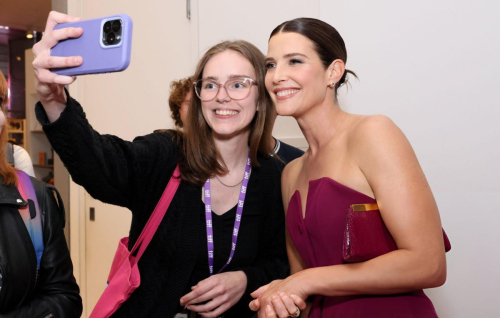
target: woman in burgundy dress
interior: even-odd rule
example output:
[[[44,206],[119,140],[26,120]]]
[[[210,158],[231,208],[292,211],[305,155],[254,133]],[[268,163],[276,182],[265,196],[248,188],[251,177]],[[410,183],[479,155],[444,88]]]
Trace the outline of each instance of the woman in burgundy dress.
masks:
[[[287,248],[292,275],[284,280],[276,281],[257,290],[253,295],[256,299],[249,306],[254,310],[259,310],[259,317],[298,317],[302,309],[302,317],[437,317],[433,305],[421,289],[441,286],[446,281],[446,262],[439,213],[433,195],[413,150],[403,133],[389,118],[381,115],[366,116],[346,113],[338,106],[337,89],[346,82],[347,73],[355,74],[345,68],[347,55],[343,39],[332,26],[315,19],[300,18],[280,24],[271,34],[267,58],[266,86],[277,107],[279,115],[292,116],[297,120],[310,147],[302,157],[290,163],[283,172],[282,187],[287,226]],[[399,249],[364,262],[348,264],[343,261],[342,245],[348,207],[352,204],[364,204],[377,202],[383,220]]]

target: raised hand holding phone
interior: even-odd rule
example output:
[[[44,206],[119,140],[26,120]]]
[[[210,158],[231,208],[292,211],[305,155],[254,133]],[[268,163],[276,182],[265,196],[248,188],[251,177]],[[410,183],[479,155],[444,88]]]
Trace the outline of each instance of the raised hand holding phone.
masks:
[[[133,23],[130,17],[124,13],[116,15],[92,19],[59,24],[54,27],[54,30],[67,28],[70,27],[83,29],[83,34],[79,37],[60,42],[51,49],[51,56],[73,56],[77,55],[82,56],[84,62],[80,65],[75,67],[57,68],[52,68],[52,72],[62,75],[80,75],[123,71],[127,68],[130,62],[131,47]]]
[[[56,120],[66,105],[66,96],[64,92],[64,86],[73,83],[76,79],[76,77],[61,75],[51,72],[50,68],[57,68],[77,66],[82,63],[82,56],[58,57],[50,56],[51,50],[58,42],[71,38],[78,38],[84,31],[80,28],[75,28],[71,27],[66,29],[54,30],[54,28],[57,24],[77,21],[81,19],[53,11],[49,15],[42,40],[37,43],[33,46],[34,59],[32,64],[34,68],[35,76],[35,88],[37,91],[41,102],[45,109],[49,119],[52,122]]]
[[[83,65],[85,58],[92,59],[92,56],[83,57],[80,52],[67,51],[65,56],[51,56],[52,50],[55,46],[81,37],[84,31],[80,26],[71,23],[82,21],[78,18],[53,11],[48,16],[45,32],[41,40],[33,46],[34,59],[33,64],[35,75],[35,86],[50,122],[57,120],[64,109],[66,105],[66,96],[64,92],[64,86],[73,83],[76,79],[71,72],[63,72],[59,74],[52,71],[56,69],[66,69],[73,68],[74,70]],[[56,27],[62,24],[66,24],[66,28]],[[87,67],[87,72],[91,69]]]

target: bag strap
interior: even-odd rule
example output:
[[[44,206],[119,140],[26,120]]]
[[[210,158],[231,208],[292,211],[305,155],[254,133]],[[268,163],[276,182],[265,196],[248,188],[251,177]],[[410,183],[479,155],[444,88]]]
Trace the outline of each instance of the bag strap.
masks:
[[[168,208],[176,192],[181,180],[179,166],[177,165],[161,197],[152,214],[132,249],[130,255],[134,255],[135,251],[138,249],[137,255],[135,258],[135,262],[138,262],[144,252],[152,239]]]
[[[13,166],[15,166],[14,154],[12,153],[14,152],[13,148],[13,144],[12,144],[9,142],[7,142],[6,148],[6,152],[7,162]]]
[[[38,202],[35,190],[29,176],[21,170],[15,170],[18,177],[18,190],[21,196],[28,204],[27,206],[21,207],[20,206],[19,211],[27,229],[34,247],[37,259],[37,269],[39,269],[42,255],[43,255],[44,247],[42,225],[42,214]]]

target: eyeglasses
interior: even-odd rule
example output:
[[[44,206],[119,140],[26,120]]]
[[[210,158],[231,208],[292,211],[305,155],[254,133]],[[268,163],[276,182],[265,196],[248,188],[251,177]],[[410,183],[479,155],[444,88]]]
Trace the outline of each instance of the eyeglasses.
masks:
[[[219,83],[212,79],[202,79],[197,81],[193,83],[195,88],[196,95],[201,99],[199,100],[206,102],[211,101],[215,99],[221,87],[225,87],[224,88],[227,94],[232,100],[242,100],[246,98],[250,95],[252,85],[257,85],[256,81],[250,78],[244,77],[236,77],[228,80],[223,84]]]

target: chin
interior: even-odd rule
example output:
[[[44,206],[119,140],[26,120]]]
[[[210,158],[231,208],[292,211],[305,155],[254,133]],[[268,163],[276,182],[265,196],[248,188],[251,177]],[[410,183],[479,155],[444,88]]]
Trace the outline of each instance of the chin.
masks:
[[[283,116],[293,116],[296,110],[295,107],[289,106],[288,107],[284,105],[280,106],[276,105],[276,111],[278,115]]]

